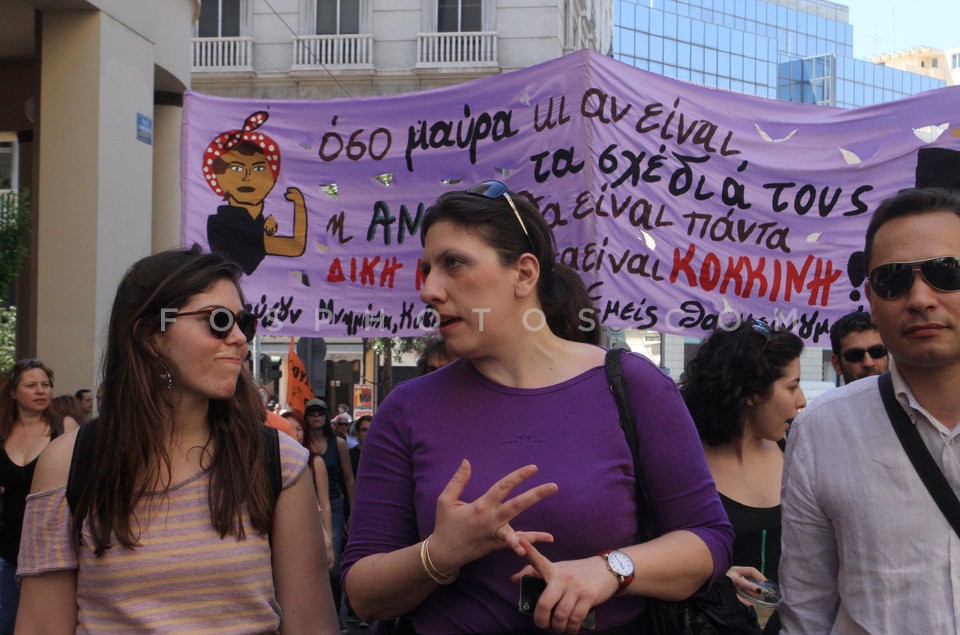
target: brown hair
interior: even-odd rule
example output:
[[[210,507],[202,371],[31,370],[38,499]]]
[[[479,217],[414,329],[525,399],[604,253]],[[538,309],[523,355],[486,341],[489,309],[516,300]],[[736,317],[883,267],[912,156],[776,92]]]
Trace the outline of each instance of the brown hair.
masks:
[[[141,259],[129,269],[119,284],[109,323],[103,371],[103,398],[89,482],[80,495],[75,516],[89,518],[91,536],[98,556],[109,546],[113,535],[122,546],[133,549],[139,542],[139,531],[134,511],[141,498],[159,482],[170,486],[171,462],[167,447],[175,426],[168,413],[172,411],[173,392],[165,388],[170,378],[175,386],[179,380],[176,365],[157,353],[150,340],[162,327],[162,309],[178,309],[222,279],[238,284],[240,269],[217,254],[206,254],[196,245],[191,249],[166,251]],[[263,424],[263,408],[246,367],[238,378],[235,394],[227,399],[209,399],[208,417],[211,439],[204,449],[210,475],[209,500],[211,522],[222,538],[228,534],[244,538],[243,517],[248,513],[251,524],[261,535],[270,532],[274,502],[268,470],[265,439],[260,429]]]
[[[0,383],[0,445],[8,438],[19,415],[18,405],[11,394],[19,384],[20,377],[25,371],[36,368],[42,369],[46,374],[53,388],[54,372],[39,359],[26,358],[18,361],[11,370],[6,373]],[[42,414],[42,418],[48,423],[47,435],[59,435],[63,433],[63,417],[53,412],[49,404]]]
[[[537,285],[537,295],[549,327],[555,335],[568,340],[597,344],[600,340],[599,318],[579,273],[557,261],[556,247],[553,233],[536,206],[527,196],[512,192],[508,193],[529,233],[529,240],[504,196],[492,198],[467,192],[449,192],[440,196],[434,205],[428,209],[421,227],[422,244],[431,226],[441,220],[447,220],[474,232],[497,251],[502,264],[516,263],[524,253],[532,253],[540,262],[540,275]],[[585,311],[590,319],[583,320]]]
[[[74,396],[69,394],[65,394],[52,399],[50,406],[51,411],[62,417],[70,417],[75,420],[78,424],[82,424],[85,418],[79,400]]]

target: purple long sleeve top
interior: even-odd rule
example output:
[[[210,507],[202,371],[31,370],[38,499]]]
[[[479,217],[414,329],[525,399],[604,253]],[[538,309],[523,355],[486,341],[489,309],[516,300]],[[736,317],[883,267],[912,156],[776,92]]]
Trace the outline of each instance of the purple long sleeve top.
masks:
[[[437,498],[464,458],[471,462],[472,476],[460,500],[473,501],[509,472],[533,462],[540,472],[517,488],[514,494],[542,483],[555,482],[560,490],[514,518],[512,528],[552,532],[556,542],[537,546],[552,561],[577,559],[639,542],[633,462],[602,365],[554,386],[532,389],[505,387],[482,376],[469,361],[461,360],[428,375],[397,385],[377,412],[364,445],[348,544],[342,560],[342,575],[345,580],[353,564],[365,556],[405,548],[427,537],[434,529]],[[659,533],[686,528],[701,538],[713,554],[714,578],[727,570],[734,536],[710,475],[695,427],[673,382],[648,360],[633,354],[623,356],[624,372],[637,427],[642,473]],[[515,632],[532,626],[531,618],[517,611],[518,588],[509,578],[527,563],[505,548],[463,567],[455,584],[439,587],[409,615],[420,634]],[[644,600],[633,595],[613,598],[596,609],[598,631],[628,622],[643,610]]]

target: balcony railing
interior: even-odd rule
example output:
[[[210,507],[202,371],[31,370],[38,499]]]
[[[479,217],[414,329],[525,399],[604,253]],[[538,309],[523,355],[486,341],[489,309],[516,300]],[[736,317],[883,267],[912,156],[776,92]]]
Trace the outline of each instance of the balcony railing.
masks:
[[[373,62],[372,58],[373,38],[372,34],[353,34],[349,35],[320,35],[300,36],[294,39],[293,69],[306,69],[326,67],[372,67]]]
[[[192,72],[210,72],[253,71],[252,60],[253,37],[215,37],[211,38],[192,38]]]
[[[417,67],[490,66],[498,66],[497,41],[497,32],[444,32],[440,33],[417,33]]]

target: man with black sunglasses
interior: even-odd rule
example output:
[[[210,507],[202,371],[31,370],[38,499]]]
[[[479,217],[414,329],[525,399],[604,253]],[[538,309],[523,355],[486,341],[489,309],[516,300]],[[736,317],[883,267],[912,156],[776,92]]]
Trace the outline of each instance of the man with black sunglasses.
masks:
[[[782,634],[829,633],[840,635],[872,633],[957,633],[960,622],[960,528],[954,530],[914,467],[910,456],[928,454],[932,474],[941,473],[945,482],[935,491],[960,494],[960,193],[939,189],[906,190],[878,205],[866,232],[865,257],[869,273],[866,294],[878,332],[891,354],[889,374],[864,379],[825,393],[796,418],[787,444],[782,485],[782,553],[779,570]],[[909,457],[899,436],[917,441]],[[889,411],[881,394],[881,385],[888,396]]]
[[[882,341],[877,327],[871,320],[870,312],[856,311],[843,316],[834,323],[830,330],[830,337],[832,349],[831,362],[836,373],[843,378],[845,385],[866,377],[882,374],[888,370],[888,352]]]

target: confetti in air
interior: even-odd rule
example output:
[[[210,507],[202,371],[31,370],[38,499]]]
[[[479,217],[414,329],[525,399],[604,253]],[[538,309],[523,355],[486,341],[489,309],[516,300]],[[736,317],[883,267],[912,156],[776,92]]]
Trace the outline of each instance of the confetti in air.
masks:
[[[382,174],[373,175],[373,179],[379,182],[383,185],[389,187],[392,183],[394,179],[394,173],[382,173]]]

